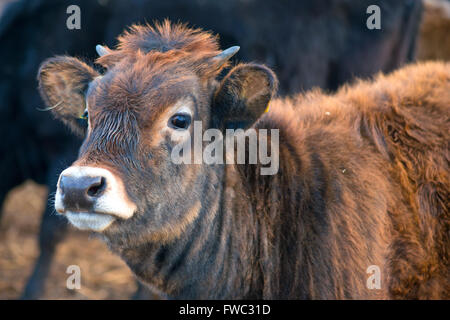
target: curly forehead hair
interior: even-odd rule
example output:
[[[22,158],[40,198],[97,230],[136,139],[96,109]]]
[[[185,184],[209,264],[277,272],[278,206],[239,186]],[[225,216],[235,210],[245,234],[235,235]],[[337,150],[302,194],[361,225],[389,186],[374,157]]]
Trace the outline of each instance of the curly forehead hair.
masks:
[[[162,23],[156,23],[152,26],[148,24],[142,25],[134,25],[118,37],[118,44],[115,50],[107,50],[106,54],[98,58],[96,62],[107,68],[110,68],[125,59],[129,61],[144,59],[149,63],[160,63],[164,64],[172,61],[187,64],[208,73],[218,71],[211,67],[210,59],[216,56],[221,52],[219,46],[218,37],[209,32],[198,29],[189,28],[187,24],[173,23],[165,19]],[[224,67],[227,65],[221,65],[220,68]]]

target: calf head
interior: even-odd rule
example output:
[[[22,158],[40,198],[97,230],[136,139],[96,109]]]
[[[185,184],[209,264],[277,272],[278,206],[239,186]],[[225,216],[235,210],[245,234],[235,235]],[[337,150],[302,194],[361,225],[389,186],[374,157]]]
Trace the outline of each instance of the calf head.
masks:
[[[49,59],[42,64],[38,77],[41,95],[53,114],[84,138],[77,160],[60,174],[55,204],[56,210],[67,217],[75,227],[101,232],[108,236],[136,242],[143,238],[172,240],[198,216],[205,183],[211,183],[211,174],[206,179],[207,164],[175,164],[171,159],[171,151],[176,144],[193,138],[193,121],[201,121],[203,129],[214,128],[222,131],[231,126],[247,129],[263,114],[275,90],[277,78],[267,67],[255,64],[241,64],[234,67],[221,81],[217,80],[219,74],[228,64],[228,59],[240,48],[234,47],[220,51],[215,37],[208,33],[165,22],[155,27],[135,26],[121,36],[117,48],[113,50],[98,46],[97,50],[101,56],[96,62],[106,70],[103,74],[78,59],[64,56]]]

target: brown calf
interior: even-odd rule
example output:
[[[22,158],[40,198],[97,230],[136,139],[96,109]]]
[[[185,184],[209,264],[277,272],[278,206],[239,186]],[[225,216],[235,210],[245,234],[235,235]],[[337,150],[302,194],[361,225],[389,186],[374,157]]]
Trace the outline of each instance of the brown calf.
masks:
[[[99,47],[99,63],[108,70],[102,75],[76,58],[58,57],[44,61],[39,74],[41,94],[56,116],[86,136],[77,161],[60,175],[55,207],[77,227],[99,232],[113,251],[122,257],[141,281],[174,298],[298,298],[321,299],[370,298],[450,298],[449,171],[450,64],[432,63],[409,66],[388,76],[379,75],[373,82],[362,82],[343,88],[333,97],[316,91],[288,99],[272,99],[269,113],[264,112],[276,89],[276,77],[267,67],[254,64],[238,64],[219,82],[219,72],[227,65],[226,61],[237,49],[233,48],[220,52],[215,38],[208,33],[165,22],[154,28],[148,26],[134,27],[119,38],[119,45],[115,50]],[[279,171],[273,175],[260,175],[261,164],[174,164],[170,154],[177,143],[190,140],[194,121],[201,121],[204,130],[214,128],[224,132],[227,128],[279,129],[279,140],[269,139],[279,150]],[[371,265],[380,268],[381,287],[367,285]],[[86,134],[74,119],[80,117],[89,118]]]

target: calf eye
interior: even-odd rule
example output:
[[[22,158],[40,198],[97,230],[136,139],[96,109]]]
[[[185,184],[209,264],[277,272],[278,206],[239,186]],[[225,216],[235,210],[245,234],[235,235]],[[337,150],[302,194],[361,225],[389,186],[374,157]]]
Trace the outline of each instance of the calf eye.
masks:
[[[177,114],[173,116],[172,116],[169,121],[169,126],[175,129],[187,129],[189,126],[191,122],[191,116],[187,114]]]

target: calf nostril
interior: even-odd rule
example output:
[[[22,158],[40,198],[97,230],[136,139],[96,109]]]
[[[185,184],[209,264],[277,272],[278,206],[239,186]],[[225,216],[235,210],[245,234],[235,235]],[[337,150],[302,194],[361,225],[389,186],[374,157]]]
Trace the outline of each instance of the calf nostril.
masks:
[[[100,179],[91,185],[87,191],[88,196],[93,197],[98,197],[102,194],[106,187],[106,181],[104,177],[101,177]]]

